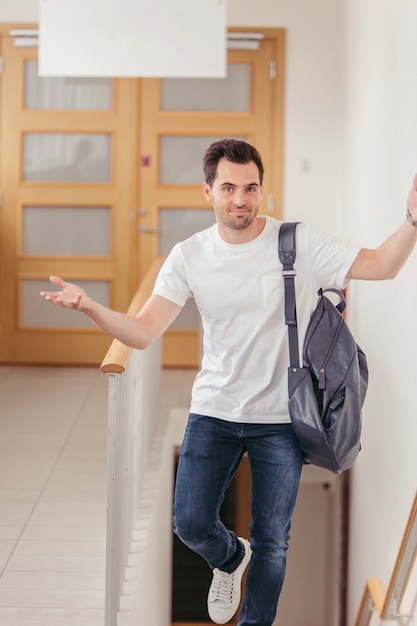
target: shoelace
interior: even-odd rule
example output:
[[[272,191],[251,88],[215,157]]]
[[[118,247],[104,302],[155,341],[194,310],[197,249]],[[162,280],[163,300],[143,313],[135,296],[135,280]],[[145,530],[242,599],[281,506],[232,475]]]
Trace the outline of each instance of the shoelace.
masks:
[[[230,574],[221,571],[215,568],[214,572],[214,576],[211,593],[211,601],[213,602],[217,600],[227,603],[233,603],[234,579],[234,573]]]

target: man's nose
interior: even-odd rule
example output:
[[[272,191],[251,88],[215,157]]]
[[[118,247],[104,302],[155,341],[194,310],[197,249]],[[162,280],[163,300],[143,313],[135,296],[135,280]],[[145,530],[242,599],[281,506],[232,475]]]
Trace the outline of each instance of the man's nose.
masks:
[[[239,207],[244,205],[245,203],[245,195],[243,191],[241,190],[236,190],[234,196],[234,201],[235,205]]]

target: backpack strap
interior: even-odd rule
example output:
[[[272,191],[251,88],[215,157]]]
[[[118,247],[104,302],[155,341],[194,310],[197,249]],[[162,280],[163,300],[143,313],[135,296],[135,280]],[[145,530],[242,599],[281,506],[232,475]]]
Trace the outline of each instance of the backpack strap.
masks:
[[[295,233],[298,222],[293,223],[285,222],[281,224],[278,237],[278,252],[279,258],[283,266],[284,289],[285,299],[285,320],[288,330],[290,361],[290,367],[300,368],[299,361],[299,348],[297,322],[296,305],[294,278],[296,274],[294,267],[296,255]]]

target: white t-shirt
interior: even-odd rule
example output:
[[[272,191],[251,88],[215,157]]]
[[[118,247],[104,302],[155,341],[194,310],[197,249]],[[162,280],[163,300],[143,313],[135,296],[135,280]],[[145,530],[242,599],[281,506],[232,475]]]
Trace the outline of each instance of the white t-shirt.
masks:
[[[252,423],[285,423],[290,421],[288,409],[287,370],[289,363],[288,336],[284,318],[284,283],[281,264],[278,257],[278,232],[282,222],[267,216],[265,227],[258,237],[246,244],[229,244],[221,238],[215,225],[175,245],[161,269],[153,292],[183,307],[188,298],[193,297],[202,319],[203,333],[203,360],[192,390],[191,412],[235,422]],[[360,250],[324,234],[305,224],[299,224],[296,233],[296,294],[300,352],[309,320],[317,302],[317,292],[320,287],[345,286],[346,275]]]

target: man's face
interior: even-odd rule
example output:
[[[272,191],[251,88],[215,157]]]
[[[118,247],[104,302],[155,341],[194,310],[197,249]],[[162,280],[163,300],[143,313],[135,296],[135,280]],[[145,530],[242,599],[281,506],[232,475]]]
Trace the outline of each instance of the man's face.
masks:
[[[246,229],[251,232],[262,198],[262,188],[260,184],[258,168],[254,162],[242,164],[237,164],[223,158],[218,162],[217,175],[211,188],[207,183],[203,183],[203,191],[206,199],[212,203],[218,225],[221,233],[225,233],[227,239],[227,230],[242,231]]]

